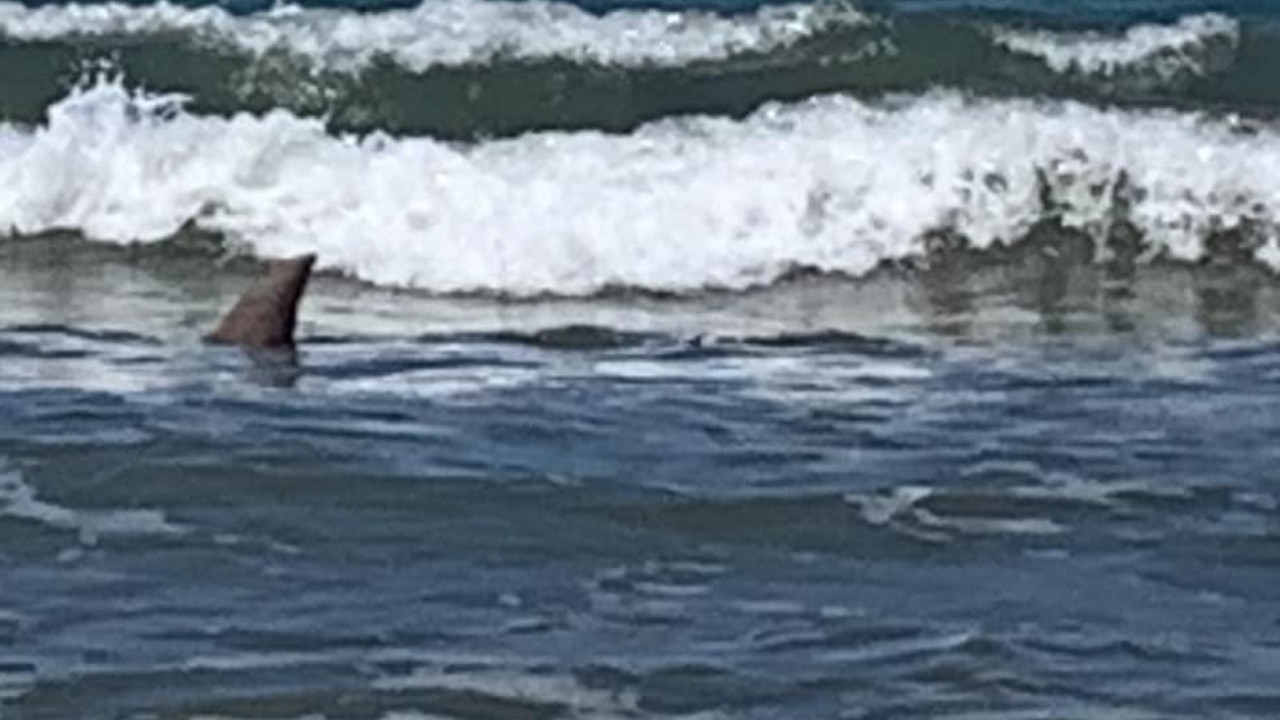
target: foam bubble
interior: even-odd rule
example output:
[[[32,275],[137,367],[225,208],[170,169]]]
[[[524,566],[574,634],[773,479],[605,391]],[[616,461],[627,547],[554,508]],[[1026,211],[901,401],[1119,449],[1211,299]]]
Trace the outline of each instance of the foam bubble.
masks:
[[[1226,46],[1234,50],[1239,42],[1240,29],[1237,20],[1213,13],[1185,17],[1171,25],[1135,25],[1119,36],[1094,32],[1074,33],[998,28],[993,31],[993,40],[1015,52],[1040,58],[1057,73],[1079,72],[1109,76],[1131,69],[1147,69],[1167,79],[1184,73],[1202,74],[1207,71],[1211,48]]]
[[[690,118],[651,124],[627,135],[544,133],[465,146],[424,138],[332,137],[319,122],[276,111],[265,116],[201,117],[182,112],[178,98],[131,95],[109,82],[75,93],[51,107],[47,127],[0,126],[0,225],[24,233],[71,228],[103,242],[155,241],[171,236],[189,220],[268,256],[317,251],[322,265],[377,284],[445,292],[586,295],[614,285],[680,292],[768,284],[798,266],[858,275],[885,261],[919,254],[928,233],[948,227],[981,247],[1019,240],[1044,214],[1042,192],[1047,184],[1066,224],[1099,234],[1115,210],[1111,192],[1122,179],[1131,188],[1129,217],[1160,252],[1183,259],[1199,259],[1211,232],[1247,223],[1268,235],[1259,257],[1274,257],[1280,207],[1280,134],[1272,127],[1240,132],[1231,123],[1168,111],[1104,110],[1076,103],[1023,100],[978,101],[943,92],[873,105],[834,95],[794,105],[771,105],[744,120]]]
[[[431,0],[411,9],[364,13],[281,5],[265,13],[237,17],[216,6],[189,8],[164,2],[140,6],[120,3],[46,5],[36,9],[14,2],[0,3],[0,35],[27,41],[83,37],[179,34],[203,44],[232,47],[252,54],[282,53],[308,59],[329,69],[356,70],[384,57],[418,72],[433,66],[478,63],[499,55],[527,58],[563,57],[581,61],[626,65],[681,65],[692,61],[721,59],[739,53],[763,52],[790,44],[834,26],[864,23],[865,17],[843,4],[800,4],[764,7],[753,14],[726,16],[694,11],[621,10],[598,16],[569,4],[536,0],[517,2],[498,0]]]

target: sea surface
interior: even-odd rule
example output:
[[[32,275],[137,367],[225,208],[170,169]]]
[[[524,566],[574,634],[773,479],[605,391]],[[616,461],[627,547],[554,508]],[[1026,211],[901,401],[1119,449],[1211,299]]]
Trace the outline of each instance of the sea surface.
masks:
[[[829,0],[784,4],[714,0],[326,0],[302,3],[0,3],[0,720],[1264,720],[1280,717],[1280,2],[1269,0]],[[200,340],[270,257],[318,252],[318,273],[302,306],[297,363],[269,361]]]

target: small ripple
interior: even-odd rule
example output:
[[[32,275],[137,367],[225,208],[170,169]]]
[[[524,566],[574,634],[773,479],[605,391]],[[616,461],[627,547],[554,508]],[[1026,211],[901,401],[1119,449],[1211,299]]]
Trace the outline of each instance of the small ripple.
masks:
[[[905,359],[921,358],[928,354],[925,349],[917,345],[890,339],[832,330],[809,333],[784,333],[768,336],[750,336],[738,339],[727,338],[721,339],[722,343],[739,343],[746,346],[780,349],[803,349],[830,352],[834,351],[869,357]]]
[[[35,663],[16,660],[0,660],[0,717],[4,717],[4,709],[6,702],[20,698],[31,690],[36,681],[37,675],[37,667]]]
[[[21,324],[0,328],[0,333],[10,333],[20,335],[55,336],[111,344],[126,344],[156,346],[162,343],[156,338],[127,331],[104,329],[88,329],[58,324]]]
[[[989,486],[929,486],[903,485],[870,492],[844,494],[845,501],[857,508],[864,521],[874,526],[887,527],[909,536],[943,542],[953,540],[959,535],[1055,536],[1087,527],[1117,539],[1143,537],[1143,525],[1154,540],[1168,533],[1210,533],[1214,527],[1240,540],[1247,537],[1265,541],[1265,537],[1247,531],[1268,528],[1274,500],[1269,494],[1221,487],[1179,486],[1168,482],[1088,480],[1058,473],[1035,482]],[[997,474],[1005,478],[1030,478],[1040,473],[1029,465],[1010,475],[1005,467]],[[1173,510],[1182,510],[1182,518],[1169,514]]]
[[[1019,643],[1021,647],[1043,653],[1091,662],[1098,662],[1126,658],[1146,663],[1170,663],[1219,664],[1227,661],[1202,647],[1194,648],[1173,642],[1168,638],[1144,639],[1109,637],[1094,631],[1086,634],[1053,633],[1022,638]]]
[[[537,363],[481,357],[431,357],[393,356],[383,355],[363,357],[335,364],[310,363],[307,368],[308,376],[335,381],[360,380],[372,380],[408,375],[419,375],[431,372],[452,371],[470,369],[480,372],[496,368],[508,368],[531,369],[539,367]]]
[[[270,716],[282,718],[328,716],[333,712],[342,717],[384,717],[391,713],[424,714],[428,717],[504,717],[543,720],[560,717],[635,718],[637,701],[632,691],[595,689],[580,682],[574,673],[540,661],[514,661],[486,656],[395,650],[350,649],[342,651],[256,653],[193,658],[184,663],[98,673],[84,672],[31,684],[13,707],[23,717],[56,717],[66,710],[70,697],[76,705],[105,705],[124,716],[153,716],[183,718],[218,717],[261,717],[263,708],[270,708]]]

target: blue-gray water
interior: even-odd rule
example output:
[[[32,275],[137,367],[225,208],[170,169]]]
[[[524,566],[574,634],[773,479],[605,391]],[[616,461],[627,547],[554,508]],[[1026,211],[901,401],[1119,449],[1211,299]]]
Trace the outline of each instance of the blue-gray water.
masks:
[[[0,535],[4,718],[618,718],[1268,718],[1280,710],[1280,594],[1274,579],[1280,548],[1280,502],[1273,482],[1280,417],[1280,292],[1251,268],[1153,267],[1121,281],[1088,267],[1031,262],[973,269],[962,282],[922,273],[858,281],[805,280],[760,293],[673,300],[624,298],[516,303],[396,295],[322,277],[306,302],[300,371],[256,366],[233,350],[201,347],[195,339],[244,282],[242,266],[202,275],[203,254],[134,257],[54,242],[58,257],[23,242],[5,252],[0,313]]]
[[[1280,449],[1280,148],[1277,4],[1261,0],[912,0],[767,6],[733,0],[496,4],[475,0],[321,2],[280,8],[257,0],[220,5],[0,5],[0,596],[0,720],[599,720],[608,718],[918,720],[1261,720],[1280,716]],[[298,364],[265,362],[199,342],[255,273],[254,257],[318,251],[322,269],[303,305]]]

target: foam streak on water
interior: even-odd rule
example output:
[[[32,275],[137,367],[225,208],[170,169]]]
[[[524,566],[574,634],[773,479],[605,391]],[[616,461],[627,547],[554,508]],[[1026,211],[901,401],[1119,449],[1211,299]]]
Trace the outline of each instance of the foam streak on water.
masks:
[[[874,106],[838,96],[768,107],[745,120],[691,119],[655,123],[629,135],[545,133],[460,147],[424,138],[334,138],[318,123],[282,112],[225,119],[186,114],[175,97],[132,97],[116,84],[100,84],[54,105],[45,128],[0,128],[0,179],[9,191],[0,201],[0,225],[25,234],[67,228],[110,243],[169,238],[187,221],[225,234],[263,256],[319,251],[322,264],[370,282],[442,292],[481,291],[511,294],[589,294],[612,285],[676,291],[768,284],[795,266],[859,275],[883,261],[918,255],[922,237],[942,229],[959,233],[980,247],[1019,240],[1046,212],[1046,196],[1067,225],[1101,233],[1118,208],[1116,194],[1122,193],[1129,218],[1159,252],[1187,259],[1201,256],[1210,233],[1245,223],[1264,235],[1263,258],[1278,256],[1274,241],[1280,213],[1280,134],[1268,127],[1245,132],[1226,122],[1171,112],[1132,112],[1045,101],[971,101],[943,92]]]
[[[182,529],[168,522],[161,513],[151,510],[80,511],[41,500],[34,489],[25,483],[20,473],[0,467],[0,518],[31,521],[56,529],[77,532],[81,544],[94,544],[101,535],[144,535],[181,533]]]

